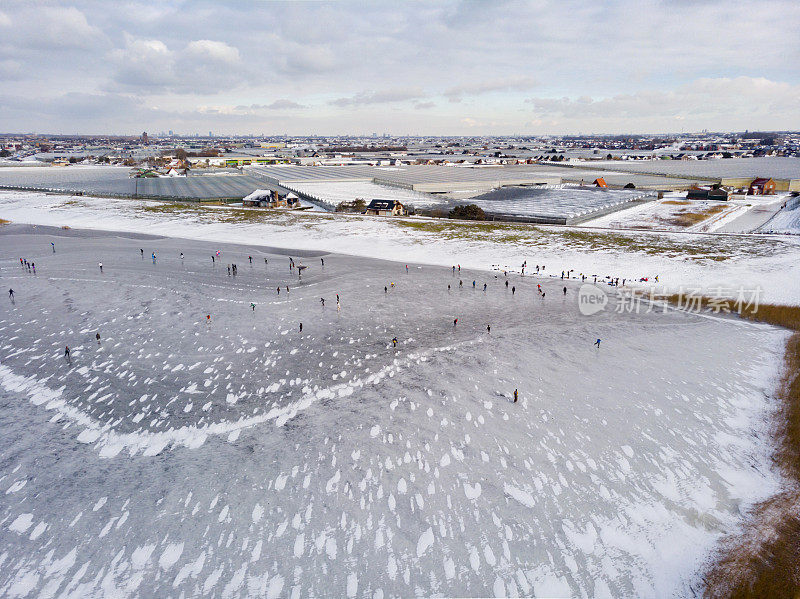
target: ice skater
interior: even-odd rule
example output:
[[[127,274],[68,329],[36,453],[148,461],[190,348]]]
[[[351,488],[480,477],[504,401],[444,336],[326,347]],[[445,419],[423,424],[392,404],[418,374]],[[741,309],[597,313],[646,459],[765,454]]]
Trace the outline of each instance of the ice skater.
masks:
[[[409,268],[407,264],[405,266],[406,273],[408,274],[409,270]]]
[[[212,265],[216,264],[215,263],[215,257],[212,253]]]
[[[102,274],[103,271],[103,266],[102,262],[99,262],[99,269]]]
[[[252,263],[252,256],[248,256],[249,262],[251,265]]]
[[[518,399],[518,389],[515,388],[513,395],[514,399],[513,402],[516,403],[517,403]]]
[[[487,285],[485,282],[483,286],[483,291],[485,292],[487,289]]]
[[[321,258],[321,266],[324,267],[324,258]]]
[[[397,337],[395,335],[392,340],[393,347],[395,347],[396,348],[398,341]]]
[[[251,308],[254,313],[256,305],[256,304],[251,302]]]
[[[512,286],[512,296],[516,295],[515,294],[515,286]]]
[[[487,334],[490,334],[491,332],[491,327],[488,323],[487,325]]]
[[[453,322],[453,327],[455,328],[457,326],[458,318],[455,318]]]
[[[9,296],[12,303],[14,302],[14,292],[13,288],[10,288],[9,291]]]
[[[563,293],[566,297],[567,291],[567,287],[564,287],[563,289]]]
[[[277,295],[280,295],[280,288],[278,285],[277,290]]]
[[[101,344],[101,337],[98,331],[96,334],[96,339],[98,346]]]
[[[299,324],[299,332],[302,333],[303,329],[303,324],[301,321]]]
[[[64,356],[67,362],[71,364],[71,358],[70,349],[67,345],[65,348]]]
[[[180,258],[182,262],[184,259],[184,255],[182,251],[180,254]]]
[[[140,248],[141,259],[142,258],[143,260],[144,253],[143,248]]]
[[[52,252],[55,253],[56,253],[55,246],[54,242],[51,242]]]
[[[320,301],[323,308],[324,308],[325,304],[325,300],[324,298],[320,298]]]
[[[156,264],[156,256],[154,252],[151,255],[153,265],[154,264]]]
[[[599,349],[601,343],[601,339],[599,337],[594,343],[593,345],[597,347]]]

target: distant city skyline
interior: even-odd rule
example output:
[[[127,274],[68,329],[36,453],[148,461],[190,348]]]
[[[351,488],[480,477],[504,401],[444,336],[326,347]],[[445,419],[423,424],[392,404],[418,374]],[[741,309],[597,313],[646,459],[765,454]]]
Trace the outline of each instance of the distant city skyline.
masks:
[[[794,2],[522,2],[167,2],[25,2],[10,0],[0,7],[0,131],[63,134],[137,134],[173,130],[176,134],[359,135],[544,135],[800,129],[800,51],[795,36],[800,27],[800,3]]]

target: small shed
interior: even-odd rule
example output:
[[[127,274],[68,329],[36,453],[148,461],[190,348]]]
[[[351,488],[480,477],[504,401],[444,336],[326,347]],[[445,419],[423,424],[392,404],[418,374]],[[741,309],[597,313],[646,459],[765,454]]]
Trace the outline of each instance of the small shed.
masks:
[[[594,185],[601,188],[608,188],[608,184],[605,182],[604,178],[600,177],[601,178],[598,178],[593,181],[593,185]]]

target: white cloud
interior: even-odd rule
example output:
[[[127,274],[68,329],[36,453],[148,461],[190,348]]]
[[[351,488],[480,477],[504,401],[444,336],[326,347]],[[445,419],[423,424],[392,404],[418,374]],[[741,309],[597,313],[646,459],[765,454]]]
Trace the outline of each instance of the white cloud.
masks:
[[[240,63],[240,54],[238,49],[229,45],[224,42],[208,40],[197,40],[189,43],[186,48],[186,54],[193,60],[206,60],[220,63],[235,64]]]
[[[160,40],[135,38],[127,35],[125,47],[111,51],[109,58],[116,67],[113,79],[117,86],[124,89],[148,91],[152,93],[214,93],[241,83],[244,69],[238,49],[223,42],[208,40],[194,40],[179,50],[171,50]]]

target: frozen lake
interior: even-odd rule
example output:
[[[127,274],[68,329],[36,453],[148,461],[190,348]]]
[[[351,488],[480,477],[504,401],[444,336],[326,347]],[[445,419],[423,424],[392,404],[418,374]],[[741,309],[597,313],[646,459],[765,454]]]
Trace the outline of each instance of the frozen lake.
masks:
[[[746,505],[774,491],[763,420],[785,333],[761,326],[676,312],[616,313],[613,294],[608,309],[588,318],[577,313],[577,281],[543,278],[498,273],[467,271],[346,256],[123,234],[12,225],[0,228],[0,275],[16,296],[0,305],[0,597],[170,596],[365,597],[415,596],[685,596],[698,586],[696,572],[720,535],[735,528]],[[289,256],[308,266],[301,282],[289,267]],[[19,266],[20,256],[36,263],[36,275]],[[238,276],[227,276],[229,263],[238,263]],[[67,344],[72,350],[71,365],[62,357]],[[509,400],[518,387],[520,403]]]

